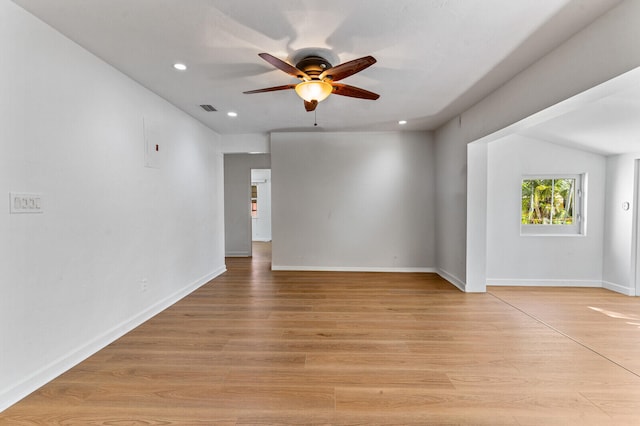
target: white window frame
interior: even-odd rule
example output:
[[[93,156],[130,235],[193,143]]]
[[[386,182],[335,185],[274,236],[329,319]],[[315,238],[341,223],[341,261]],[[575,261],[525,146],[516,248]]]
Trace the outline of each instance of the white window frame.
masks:
[[[523,180],[546,179],[575,179],[575,189],[574,212],[575,223],[570,225],[550,224],[522,224],[520,218],[520,236],[582,236],[586,235],[586,196],[587,178],[586,174],[547,174],[545,175],[523,175],[520,180],[521,188]],[[520,202],[521,203],[522,192],[520,192]],[[521,214],[521,205],[520,203],[519,214]]]

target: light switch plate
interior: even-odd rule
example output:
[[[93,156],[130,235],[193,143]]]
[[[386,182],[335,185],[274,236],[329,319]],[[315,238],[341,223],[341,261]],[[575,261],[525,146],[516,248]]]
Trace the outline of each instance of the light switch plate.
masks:
[[[154,168],[160,168],[160,149],[165,147],[161,147],[162,134],[160,130],[160,126],[158,124],[147,118],[143,118],[144,154],[145,152],[144,162],[145,167]]]
[[[43,194],[39,193],[26,193],[10,192],[10,214],[21,214],[26,213],[31,214],[44,213]]]

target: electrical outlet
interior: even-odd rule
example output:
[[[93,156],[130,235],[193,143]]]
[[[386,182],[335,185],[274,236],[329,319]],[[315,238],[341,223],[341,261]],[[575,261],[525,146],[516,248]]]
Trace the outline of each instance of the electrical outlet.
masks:
[[[35,213],[44,213],[43,199],[43,195],[38,193],[22,193],[10,192],[10,214]]]
[[[148,280],[145,278],[144,278],[140,280],[140,289],[143,293],[147,291],[148,289]]]

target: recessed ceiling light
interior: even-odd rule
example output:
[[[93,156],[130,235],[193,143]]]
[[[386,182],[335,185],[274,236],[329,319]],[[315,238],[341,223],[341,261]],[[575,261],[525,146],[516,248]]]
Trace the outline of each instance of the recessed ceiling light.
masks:
[[[175,63],[173,66],[174,68],[178,70],[183,71],[187,69],[187,66],[185,64],[179,63]]]
[[[230,117],[237,117],[238,114],[235,112],[231,112],[233,111],[229,112],[226,114]]]
[[[407,121],[405,120],[402,120],[398,121],[399,126],[400,125],[404,125],[407,124]]]

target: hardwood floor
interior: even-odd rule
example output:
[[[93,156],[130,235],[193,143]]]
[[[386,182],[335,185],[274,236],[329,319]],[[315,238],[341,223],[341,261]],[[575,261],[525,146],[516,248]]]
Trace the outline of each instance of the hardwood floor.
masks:
[[[454,424],[493,425],[640,424],[640,300],[599,289],[491,288],[487,294],[464,294],[433,274],[270,272],[270,245],[257,244],[253,259],[228,258],[229,271],[0,414],[1,425],[49,424],[114,425],[261,425],[284,424],[307,425],[401,425]]]

